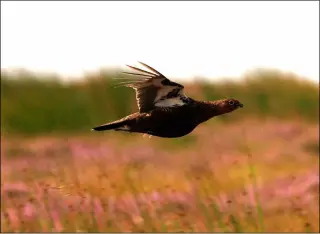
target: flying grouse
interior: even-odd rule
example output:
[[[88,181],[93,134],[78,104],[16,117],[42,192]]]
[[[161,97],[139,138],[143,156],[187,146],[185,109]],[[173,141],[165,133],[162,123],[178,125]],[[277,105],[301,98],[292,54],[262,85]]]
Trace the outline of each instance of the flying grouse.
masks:
[[[198,101],[188,97],[183,92],[184,87],[180,84],[171,81],[158,71],[144,63],[138,62],[150,70],[149,72],[132,66],[127,66],[142,73],[122,72],[131,75],[140,77],[125,84],[125,86],[133,88],[136,93],[136,98],[139,111],[116,121],[95,127],[92,130],[98,131],[111,130],[141,133],[166,138],[175,138],[184,136],[190,133],[200,124],[216,116],[231,112],[244,105],[237,100],[233,99],[227,99],[212,101]]]

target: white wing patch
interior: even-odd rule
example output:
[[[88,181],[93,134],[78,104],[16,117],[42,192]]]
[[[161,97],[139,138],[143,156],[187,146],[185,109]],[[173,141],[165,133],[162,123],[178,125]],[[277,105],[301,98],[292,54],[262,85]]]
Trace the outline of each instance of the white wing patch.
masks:
[[[175,86],[163,86],[162,88],[158,90],[157,95],[154,101],[154,103],[158,102],[161,98],[165,97],[165,96],[176,88]]]
[[[179,98],[181,97],[174,97],[176,98],[172,98],[159,101],[155,103],[155,106],[160,107],[165,107],[182,106],[186,104]]]

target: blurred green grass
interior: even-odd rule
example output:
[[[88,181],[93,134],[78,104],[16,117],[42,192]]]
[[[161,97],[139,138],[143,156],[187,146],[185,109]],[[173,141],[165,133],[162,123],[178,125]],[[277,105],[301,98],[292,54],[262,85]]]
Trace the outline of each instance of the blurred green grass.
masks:
[[[1,76],[1,121],[2,133],[9,134],[24,134],[28,135],[58,133],[87,133],[93,126],[125,116],[137,110],[134,90],[124,87],[115,88],[118,82],[115,78],[121,76],[116,72],[106,71],[86,76],[81,81],[63,82],[57,77],[41,76],[27,72],[10,75],[2,71]],[[217,82],[200,81],[195,83],[179,82],[184,84],[186,94],[193,98],[211,100],[229,97],[235,98],[244,103],[245,108],[230,115],[220,116],[218,121],[226,121],[254,117],[265,118],[270,117],[282,119],[294,119],[315,122],[319,120],[319,85],[295,75],[274,70],[257,70],[244,75],[243,79],[236,81],[230,79]]]

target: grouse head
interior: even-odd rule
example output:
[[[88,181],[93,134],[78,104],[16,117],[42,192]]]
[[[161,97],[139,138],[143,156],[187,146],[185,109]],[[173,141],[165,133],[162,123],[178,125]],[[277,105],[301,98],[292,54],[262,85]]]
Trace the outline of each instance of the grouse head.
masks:
[[[239,101],[238,100],[229,98],[229,99],[218,100],[214,102],[214,103],[222,113],[226,113],[231,112],[239,108],[239,107],[242,108],[243,106],[243,104]]]

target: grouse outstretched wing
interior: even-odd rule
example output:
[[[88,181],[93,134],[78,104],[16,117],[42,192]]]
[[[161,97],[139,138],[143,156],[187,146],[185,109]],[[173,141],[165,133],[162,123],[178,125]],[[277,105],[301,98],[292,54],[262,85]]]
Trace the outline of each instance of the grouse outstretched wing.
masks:
[[[180,106],[185,105],[188,98],[184,95],[183,91],[184,87],[180,84],[171,81],[162,74],[156,70],[145,63],[139,62],[142,65],[147,68],[153,72],[146,71],[142,69],[128,65],[127,66],[142,73],[122,72],[126,74],[138,76],[139,78],[132,81],[127,82],[124,86],[133,88],[136,92],[136,99],[140,114],[141,113],[150,111],[158,107],[167,107]]]

